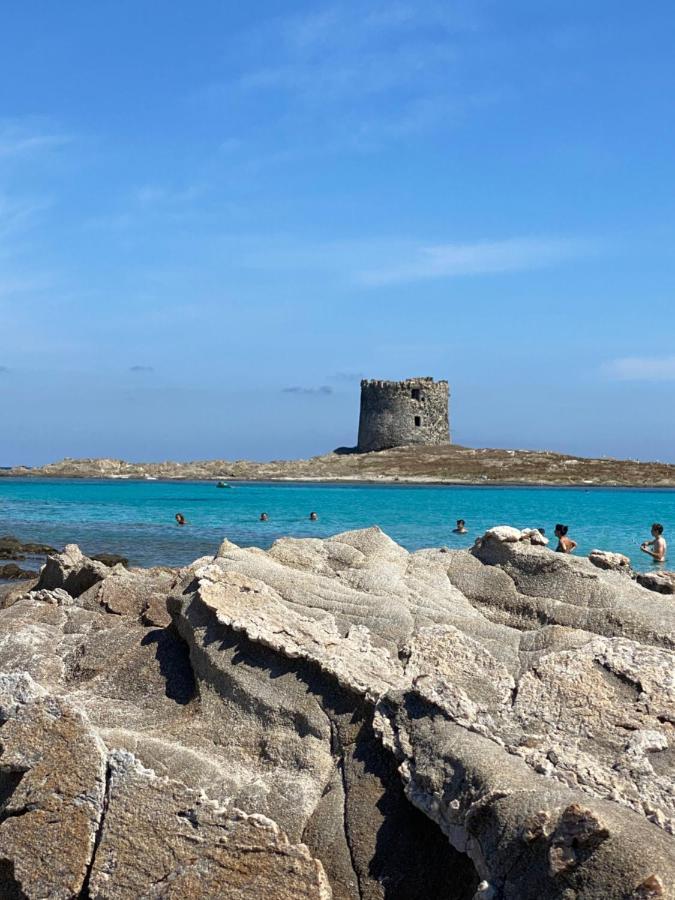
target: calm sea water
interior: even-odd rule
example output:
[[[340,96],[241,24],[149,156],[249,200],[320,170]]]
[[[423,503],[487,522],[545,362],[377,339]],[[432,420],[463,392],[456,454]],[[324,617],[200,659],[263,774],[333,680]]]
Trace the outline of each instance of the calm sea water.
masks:
[[[68,480],[60,481],[0,478],[0,533],[59,546],[75,541],[87,553],[106,551],[125,554],[134,565],[184,564],[199,556],[214,552],[225,536],[237,544],[267,547],[282,535],[323,537],[350,529],[376,525],[409,550],[432,546],[467,547],[491,525],[509,524],[521,527],[543,527],[551,539],[556,521],[570,524],[570,534],[579,544],[578,554],[586,554],[595,547],[627,553],[637,568],[648,568],[651,562],[637,547],[648,536],[652,521],[662,521],[675,550],[675,491],[666,490],[505,487],[235,483],[230,489],[218,489],[214,483],[191,482]],[[469,532],[465,537],[451,534],[456,518],[465,518]],[[176,512],[183,513],[190,524],[180,529],[173,520]],[[261,511],[269,513],[269,522],[259,522]],[[309,522],[309,513],[318,512],[319,522]]]

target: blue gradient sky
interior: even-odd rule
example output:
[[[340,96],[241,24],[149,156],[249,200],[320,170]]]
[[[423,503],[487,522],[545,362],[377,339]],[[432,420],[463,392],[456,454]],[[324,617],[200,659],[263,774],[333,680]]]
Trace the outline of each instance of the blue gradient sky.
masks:
[[[454,437],[465,444],[525,447],[675,460],[675,240],[674,5],[662,0],[643,5],[609,2],[472,2],[242,3],[112,0],[4,3],[0,34],[0,464],[38,463],[62,456],[107,455],[131,458],[282,457],[317,453],[355,440],[360,376],[392,378],[429,374],[451,380]]]

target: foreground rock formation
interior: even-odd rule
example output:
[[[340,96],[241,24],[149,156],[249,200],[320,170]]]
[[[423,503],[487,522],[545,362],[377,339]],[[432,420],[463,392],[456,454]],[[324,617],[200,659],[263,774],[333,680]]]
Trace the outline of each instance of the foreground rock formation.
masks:
[[[326,539],[280,539],[268,552],[224,543],[218,553],[181,570],[129,570],[88,560],[74,545],[49,559],[34,590],[9,594],[0,615],[0,880],[6,897],[162,898],[219,897],[490,900],[675,898],[675,681],[675,601],[634,582],[622,561],[600,553],[593,562],[551,553],[537,533],[496,527],[468,551],[425,550],[410,554],[375,528]]]
[[[117,459],[66,459],[37,468],[18,467],[0,472],[0,476],[71,478],[102,478],[281,481],[368,481],[428,483],[501,483],[567,485],[616,485],[675,487],[675,465],[658,462],[642,462],[609,458],[586,458],[544,451],[477,449],[448,444],[432,446],[414,445],[367,453],[338,451],[309,459],[262,462],[217,460],[185,462],[133,463]]]

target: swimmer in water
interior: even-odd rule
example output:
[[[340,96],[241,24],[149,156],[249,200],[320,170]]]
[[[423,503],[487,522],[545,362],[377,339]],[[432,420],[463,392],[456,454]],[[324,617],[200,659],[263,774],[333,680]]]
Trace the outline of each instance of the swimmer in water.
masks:
[[[309,519],[312,521],[316,521],[318,520],[318,516],[316,512],[311,512],[309,516]]]
[[[456,523],[456,527],[453,531],[453,533],[460,534],[466,534],[467,532],[465,520],[459,518]]]
[[[568,526],[561,524],[556,524],[554,533],[558,540],[558,544],[556,548],[556,552],[570,554],[577,548],[577,543],[568,537]]]
[[[665,560],[667,548],[667,543],[663,535],[664,527],[659,523],[654,523],[651,528],[651,532],[653,540],[643,542],[640,546],[641,551],[651,556],[655,562],[661,563]]]
[[[269,517],[267,513],[265,512],[264,512],[260,514],[260,521],[268,521]]]
[[[180,526],[183,526],[187,524],[187,522],[185,518],[181,513],[177,513],[175,516],[176,523]]]

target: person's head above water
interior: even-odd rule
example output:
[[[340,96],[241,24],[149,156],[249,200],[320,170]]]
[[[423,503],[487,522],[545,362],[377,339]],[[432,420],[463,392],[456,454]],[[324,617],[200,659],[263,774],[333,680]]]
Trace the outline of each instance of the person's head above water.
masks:
[[[658,523],[654,523],[651,527],[651,532],[653,536],[657,537],[663,535],[664,528],[662,524]]]
[[[186,524],[186,521],[184,516],[180,513],[176,513],[175,518],[176,522],[180,525],[182,525]]]
[[[269,518],[267,513],[266,512],[262,512],[260,515],[260,521],[267,521],[268,519]]]
[[[316,521],[318,518],[318,516],[316,512],[311,512],[309,516],[309,519],[312,521]]]
[[[466,523],[464,519],[458,519],[456,523],[458,527],[464,527]]]
[[[567,525],[565,525],[558,523],[555,527],[555,535],[559,537],[563,537],[567,535],[569,529]]]

